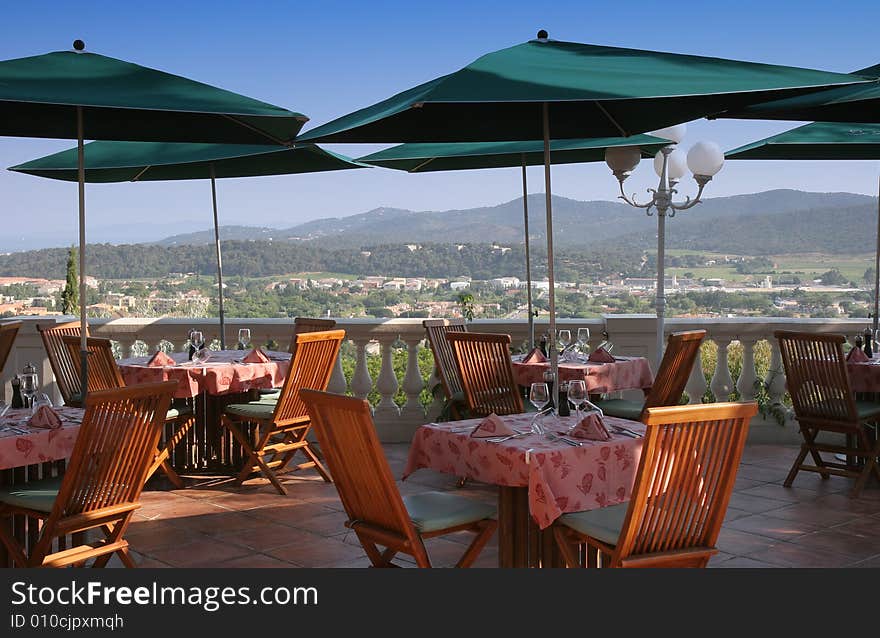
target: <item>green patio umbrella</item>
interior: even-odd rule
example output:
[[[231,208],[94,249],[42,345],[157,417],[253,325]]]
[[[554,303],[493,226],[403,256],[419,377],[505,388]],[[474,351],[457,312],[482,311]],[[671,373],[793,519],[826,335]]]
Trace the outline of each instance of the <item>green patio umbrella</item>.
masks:
[[[78,140],[80,299],[82,388],[87,388],[86,309],[85,279],[86,271],[84,139],[229,143],[240,144],[289,144],[307,120],[304,115],[219,88],[167,73],[105,56],[84,52],[84,42],[76,40],[73,51],[60,51],[37,56],[0,61],[0,136],[65,138]]]
[[[535,40],[487,54],[459,70],[432,80],[309,131],[298,138],[303,141],[371,143],[428,142],[468,142],[544,140],[544,154],[550,321],[550,358],[553,375],[559,373],[556,346],[550,163],[550,139],[627,136],[776,98],[798,95],[829,87],[867,82],[866,78],[807,69],[550,40],[546,31],[540,30]]]
[[[218,273],[218,298],[221,346],[225,348],[225,318],[223,306],[223,280],[215,178],[264,176],[319,172],[368,167],[341,155],[327,151],[313,144],[298,144],[289,148],[265,145],[163,143],[159,142],[128,142],[98,141],[85,145],[84,181],[92,183],[209,179],[211,183],[215,245]],[[37,176],[69,181],[78,180],[78,149],[70,149],[13,167],[9,170]]]
[[[880,160],[880,124],[815,122],[751,143],[725,153],[726,159],[801,160]],[[878,197],[878,214],[877,243],[875,251],[875,269],[873,327],[876,332],[880,318],[880,197]]]
[[[799,96],[757,104],[738,110],[732,110],[718,115],[723,118],[837,122],[843,123],[858,122],[880,122],[880,64],[852,72],[852,75],[864,77],[874,81],[863,84],[835,88]]]
[[[475,143],[417,143],[403,144],[359,158],[359,162],[415,173],[440,171],[497,168],[521,166],[522,176],[524,236],[527,288],[528,322],[531,348],[535,346],[530,251],[527,180],[526,167],[543,164],[543,142],[517,142]],[[598,138],[563,140],[555,140],[550,143],[550,164],[585,163],[605,160],[605,148],[620,146],[639,146],[644,153],[652,155],[670,141],[647,135],[637,135],[627,138]]]

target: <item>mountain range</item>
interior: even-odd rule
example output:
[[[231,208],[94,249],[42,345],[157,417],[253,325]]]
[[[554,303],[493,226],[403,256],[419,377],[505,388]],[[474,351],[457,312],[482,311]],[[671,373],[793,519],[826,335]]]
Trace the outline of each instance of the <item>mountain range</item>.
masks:
[[[667,246],[748,254],[766,254],[784,252],[833,251],[838,249],[833,236],[840,227],[864,229],[866,224],[876,225],[876,198],[850,193],[818,193],[779,189],[752,194],[707,199],[690,210],[678,214],[667,225]],[[241,226],[221,226],[221,240],[305,241],[336,247],[355,247],[385,244],[431,242],[493,242],[516,245],[523,242],[522,197],[495,206],[458,210],[420,212],[394,208],[379,208],[347,217],[319,219],[283,229]],[[623,203],[604,201],[582,201],[553,196],[554,242],[561,247],[583,247],[610,240],[623,241],[649,249],[656,241],[656,219]],[[543,241],[545,224],[544,195],[534,194],[528,198],[531,239]],[[155,243],[165,246],[209,243],[214,241],[213,229],[168,237]]]

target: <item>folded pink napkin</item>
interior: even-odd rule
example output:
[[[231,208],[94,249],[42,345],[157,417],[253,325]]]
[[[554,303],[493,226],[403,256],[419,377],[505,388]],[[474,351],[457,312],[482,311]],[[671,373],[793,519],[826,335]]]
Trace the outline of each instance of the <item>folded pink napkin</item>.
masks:
[[[858,363],[865,362],[869,361],[869,359],[862,349],[857,347],[853,347],[847,355],[846,360],[849,362]]]
[[[574,438],[602,441],[610,440],[611,436],[599,415],[594,413],[586,415],[568,434]]]
[[[167,354],[163,350],[159,350],[148,360],[147,365],[152,367],[171,366],[176,365],[176,362]]]
[[[270,362],[269,357],[259,348],[254,348],[241,360],[246,363],[266,363]]]
[[[591,352],[588,358],[590,362],[607,363],[612,363],[616,360],[614,358],[608,351],[601,347],[597,347],[593,352]]]
[[[537,363],[543,363],[547,361],[546,356],[542,353],[540,349],[536,347],[530,352],[522,359],[522,363],[528,364]]]
[[[61,427],[62,423],[60,416],[48,405],[44,405],[39,407],[33,416],[28,420],[27,424],[29,427],[51,429],[56,429]]]
[[[493,413],[484,418],[471,434],[472,437],[480,438],[513,435],[517,433],[505,423],[503,419],[494,413]]]

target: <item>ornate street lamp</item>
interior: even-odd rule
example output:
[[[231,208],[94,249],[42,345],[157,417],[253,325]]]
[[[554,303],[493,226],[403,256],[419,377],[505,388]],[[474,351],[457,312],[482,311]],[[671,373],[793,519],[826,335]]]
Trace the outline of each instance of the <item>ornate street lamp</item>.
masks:
[[[620,198],[633,207],[644,209],[649,216],[657,213],[658,229],[657,276],[655,304],[657,319],[657,366],[661,362],[664,346],[664,319],[666,302],[664,286],[665,268],[665,217],[674,217],[676,212],[688,209],[699,203],[705,186],[723,168],[724,156],[720,148],[713,142],[697,142],[685,155],[677,146],[685,136],[687,126],[681,124],[652,132],[652,135],[674,142],[658,151],[654,158],[654,169],[660,179],[657,189],[647,189],[653,195],[647,203],[637,203],[635,196],[627,197],[623,187],[624,182],[640,162],[641,153],[637,146],[606,148],[605,160],[620,184]],[[698,191],[694,198],[686,197],[685,201],[677,203],[672,200],[677,191],[676,187],[689,168],[698,186]]]

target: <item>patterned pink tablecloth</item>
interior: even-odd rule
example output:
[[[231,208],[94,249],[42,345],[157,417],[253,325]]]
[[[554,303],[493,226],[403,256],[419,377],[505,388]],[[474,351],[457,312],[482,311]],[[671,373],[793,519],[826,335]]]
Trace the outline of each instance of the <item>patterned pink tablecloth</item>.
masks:
[[[641,357],[620,357],[613,363],[577,363],[560,361],[559,365],[560,377],[563,382],[573,380],[584,379],[589,393],[595,394],[629,390],[650,388],[653,382],[653,375],[648,360]],[[518,385],[527,387],[534,383],[544,381],[544,374],[549,368],[549,362],[524,364],[514,359],[512,363],[515,379]]]
[[[271,361],[267,363],[241,363],[240,359],[248,353],[238,350],[213,351],[206,362],[194,365],[187,361],[187,353],[182,352],[170,354],[178,365],[153,367],[146,365],[149,357],[140,357],[125,359],[118,362],[123,377],[127,385],[177,380],[178,388],[174,398],[192,398],[203,392],[214,395],[242,392],[252,389],[279,387],[285,379],[290,363],[291,354],[284,352],[267,351]]]
[[[872,359],[871,361],[859,363],[847,363],[847,370],[850,378],[851,388],[853,392],[880,392],[880,359]]]
[[[62,427],[54,429],[29,428],[26,423],[30,417],[30,409],[11,409],[0,420],[0,470],[2,470],[69,458],[72,452],[84,412],[82,408],[60,407],[54,409],[62,418]]]
[[[614,433],[608,442],[585,440],[579,448],[558,441],[552,441],[541,435],[530,434],[500,443],[493,443],[469,436],[481,419],[428,424],[420,427],[414,435],[403,479],[422,467],[491,484],[514,487],[528,487],[530,512],[539,527],[546,528],[562,513],[593,509],[629,501],[641,450],[642,439]],[[502,417],[516,431],[528,431],[533,414]],[[552,416],[545,419],[545,425],[552,431],[562,431],[575,422],[575,416],[557,418]],[[615,424],[643,433],[646,427],[641,423],[605,416],[606,426]]]

